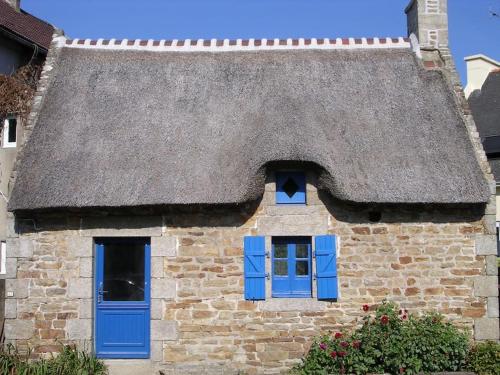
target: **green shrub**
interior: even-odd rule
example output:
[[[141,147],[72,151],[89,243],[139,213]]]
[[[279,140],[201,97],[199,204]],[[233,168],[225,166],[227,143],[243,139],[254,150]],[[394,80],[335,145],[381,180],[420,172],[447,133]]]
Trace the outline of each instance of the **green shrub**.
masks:
[[[469,354],[468,359],[468,365],[470,370],[475,372],[480,375],[500,375],[500,344],[493,342],[487,342],[483,343],[480,343],[473,346]]]
[[[368,314],[363,319],[362,326],[350,333],[337,333],[317,338],[302,363],[294,369],[294,373],[302,375],[387,373],[396,374],[413,374],[444,371],[457,371],[465,368],[469,342],[468,336],[436,314],[426,314],[420,318],[408,314],[406,310],[400,310],[392,303],[385,302],[376,309],[374,316]],[[368,312],[369,307],[365,305],[363,309]]]
[[[63,346],[60,354],[49,359],[29,360],[30,354],[22,355],[11,344],[5,349],[0,351],[0,375],[103,375],[107,374],[107,370],[103,362],[90,355],[71,346]]]

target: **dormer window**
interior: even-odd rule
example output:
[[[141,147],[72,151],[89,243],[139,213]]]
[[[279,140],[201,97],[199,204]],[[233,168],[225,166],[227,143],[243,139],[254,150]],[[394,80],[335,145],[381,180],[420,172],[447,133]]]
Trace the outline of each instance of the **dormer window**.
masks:
[[[276,204],[306,204],[306,181],[304,172],[276,172]]]
[[[16,147],[17,143],[17,117],[9,117],[5,119],[3,128],[2,137],[2,147],[7,148]]]

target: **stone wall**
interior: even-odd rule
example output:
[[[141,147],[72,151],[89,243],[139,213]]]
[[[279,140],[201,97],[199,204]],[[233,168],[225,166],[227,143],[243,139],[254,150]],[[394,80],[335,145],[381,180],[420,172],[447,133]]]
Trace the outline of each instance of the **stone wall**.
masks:
[[[16,250],[9,254],[6,311],[6,338],[20,346],[31,345],[39,355],[57,350],[56,339],[62,342],[75,342],[92,349],[93,321],[93,236],[151,236],[152,262],[152,309],[151,318],[152,362],[167,373],[278,373],[295,364],[307,349],[314,335],[351,326],[362,316],[362,304],[378,304],[385,298],[399,303],[412,312],[435,309],[472,332],[477,340],[498,339],[498,309],[494,226],[484,214],[484,208],[402,207],[377,207],[350,205],[336,201],[316,189],[315,173],[308,175],[307,206],[278,206],[274,204],[274,185],[271,173],[261,201],[238,208],[170,209],[156,215],[119,217],[92,216],[42,216],[31,219],[17,218],[17,228],[10,230],[9,247]],[[322,302],[315,299],[270,299],[271,281],[267,281],[267,300],[254,303],[243,299],[243,235],[265,235],[269,250],[272,236],[334,234],[339,237],[338,270],[340,296],[337,302]]]

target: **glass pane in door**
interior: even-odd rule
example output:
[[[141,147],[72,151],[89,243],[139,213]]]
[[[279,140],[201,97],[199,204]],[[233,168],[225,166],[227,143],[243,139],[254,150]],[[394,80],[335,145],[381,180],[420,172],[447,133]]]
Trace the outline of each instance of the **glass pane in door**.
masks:
[[[105,244],[104,249],[103,301],[144,301],[145,281],[145,250],[144,243],[133,241],[127,242],[112,242]]]

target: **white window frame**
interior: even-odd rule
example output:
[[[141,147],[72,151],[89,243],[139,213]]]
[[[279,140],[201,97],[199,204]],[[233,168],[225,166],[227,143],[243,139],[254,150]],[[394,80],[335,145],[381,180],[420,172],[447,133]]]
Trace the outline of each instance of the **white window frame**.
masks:
[[[6,273],[6,242],[4,241],[1,242],[0,253],[0,273],[1,275],[5,275]]]
[[[16,127],[16,141],[12,142],[8,142],[10,129],[10,120],[15,119],[18,125],[19,125],[18,118],[15,116],[8,116],[4,121],[4,123],[2,135],[2,147],[5,148],[12,148],[17,147],[17,125]]]

